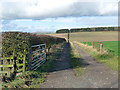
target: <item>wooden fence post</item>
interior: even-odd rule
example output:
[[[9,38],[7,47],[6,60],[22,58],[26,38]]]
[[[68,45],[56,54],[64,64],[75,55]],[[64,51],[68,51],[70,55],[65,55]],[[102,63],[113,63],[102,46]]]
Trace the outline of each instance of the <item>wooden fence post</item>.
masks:
[[[94,49],[94,42],[92,42],[92,46]]]
[[[100,44],[100,54],[102,54],[103,50],[103,44]]]
[[[31,66],[32,56],[32,47],[30,47],[29,59],[29,70],[31,70]]]
[[[88,42],[86,42],[86,46],[88,46]]]

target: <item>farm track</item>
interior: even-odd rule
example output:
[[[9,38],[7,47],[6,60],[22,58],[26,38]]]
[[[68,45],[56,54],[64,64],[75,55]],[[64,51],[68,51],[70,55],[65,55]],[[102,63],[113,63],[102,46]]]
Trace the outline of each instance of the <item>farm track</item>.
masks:
[[[83,65],[86,69],[87,68],[85,72],[82,76],[78,77],[75,77],[73,70],[72,70],[70,65],[69,48],[69,44],[67,44],[64,48],[63,52],[61,56],[54,65],[52,69],[49,73],[47,81],[44,84],[43,82],[42,88],[118,88],[118,72],[116,71],[111,70],[103,64],[99,63],[83,50],[75,44],[73,42],[73,44],[77,49],[80,53],[83,59],[84,59],[83,61]]]

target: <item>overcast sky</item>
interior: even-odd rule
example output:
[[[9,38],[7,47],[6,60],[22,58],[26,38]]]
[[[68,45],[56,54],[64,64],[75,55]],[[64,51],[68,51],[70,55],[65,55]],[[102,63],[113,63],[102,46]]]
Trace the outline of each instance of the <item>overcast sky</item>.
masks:
[[[0,29],[3,31],[15,31],[34,32],[54,32],[58,29],[65,28],[73,28],[90,27],[109,26],[118,26],[118,1],[120,0],[0,0]]]

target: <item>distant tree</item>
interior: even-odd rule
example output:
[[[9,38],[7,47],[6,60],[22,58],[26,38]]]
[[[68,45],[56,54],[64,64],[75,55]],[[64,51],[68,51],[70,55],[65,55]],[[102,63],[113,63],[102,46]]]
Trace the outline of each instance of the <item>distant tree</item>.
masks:
[[[60,29],[55,32],[57,33],[68,33],[69,29]]]

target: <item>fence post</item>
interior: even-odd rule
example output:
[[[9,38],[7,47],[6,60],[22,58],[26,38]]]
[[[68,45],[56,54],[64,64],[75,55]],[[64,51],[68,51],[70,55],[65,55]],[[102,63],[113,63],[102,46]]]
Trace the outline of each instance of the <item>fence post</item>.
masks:
[[[92,46],[94,49],[94,42],[92,42]]]
[[[30,51],[29,58],[29,70],[31,70],[31,66],[32,58],[32,47],[30,47]]]
[[[88,42],[86,42],[86,46],[88,46]]]
[[[100,44],[100,54],[102,54],[103,50],[103,44]]]

